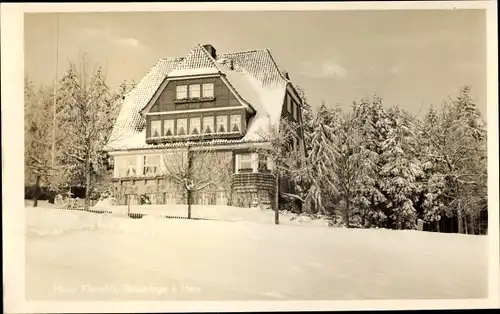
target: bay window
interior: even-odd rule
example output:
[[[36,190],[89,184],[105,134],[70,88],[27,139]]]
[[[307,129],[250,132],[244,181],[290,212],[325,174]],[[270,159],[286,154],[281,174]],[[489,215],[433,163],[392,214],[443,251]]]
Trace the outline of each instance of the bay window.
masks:
[[[208,116],[210,117],[203,117],[203,131],[204,129],[203,133],[208,134],[213,133],[214,127],[214,117],[212,116]]]
[[[196,117],[198,118],[190,118],[190,134],[196,135],[200,133],[200,118]]]
[[[216,124],[217,131],[215,132],[219,133],[223,133],[227,132],[227,116],[217,116],[217,126]]]
[[[173,136],[174,134],[174,120],[172,119],[168,120],[164,120],[163,125],[163,136]]]
[[[150,136],[153,137],[160,137],[161,131],[161,120],[155,120],[151,121],[151,131]]]
[[[248,170],[252,169],[252,155],[250,154],[239,154],[237,160],[237,170]]]
[[[212,83],[206,83],[208,84],[203,84],[203,97],[208,98],[214,97],[214,84]]]
[[[183,119],[177,119],[177,135],[186,135],[187,125],[187,119],[185,118]]]
[[[240,132],[241,130],[241,115],[231,115],[231,129],[230,127],[231,132]]]

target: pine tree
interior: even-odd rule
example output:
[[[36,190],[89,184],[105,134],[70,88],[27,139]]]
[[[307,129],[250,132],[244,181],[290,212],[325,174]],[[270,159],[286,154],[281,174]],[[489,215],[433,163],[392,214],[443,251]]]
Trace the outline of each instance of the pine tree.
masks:
[[[380,177],[380,172],[384,163],[382,156],[384,143],[387,139],[389,135],[391,126],[386,112],[383,106],[382,98],[375,96],[371,102],[366,100],[353,104],[353,117],[355,120],[355,127],[362,139],[361,146],[369,160],[370,168],[370,176],[371,180],[365,182],[360,189],[362,195],[357,198],[360,204],[367,216],[368,224],[374,223],[379,226],[383,226],[387,219],[386,209],[384,205],[387,201],[386,197],[382,192]]]
[[[336,140],[336,135],[335,128],[339,128],[341,124],[341,117],[338,106],[333,110],[329,110],[324,103],[323,103],[317,111],[312,124],[313,126],[310,144],[310,151],[307,157],[307,162],[311,168],[307,180],[309,184],[309,190],[306,197],[306,202],[312,203],[316,211],[320,211],[325,212],[325,199],[329,196],[337,194],[337,186],[335,185],[332,171],[334,167],[336,159],[338,155],[337,147],[335,146]]]
[[[422,174],[421,165],[413,148],[413,144],[415,140],[415,135],[398,107],[389,109],[388,116],[391,126],[382,147],[383,151],[380,155],[382,163],[381,165],[379,186],[386,199],[384,205],[384,209],[398,229],[405,228],[412,228],[415,226],[417,214],[414,205],[414,197],[417,193],[418,189],[417,181]]]

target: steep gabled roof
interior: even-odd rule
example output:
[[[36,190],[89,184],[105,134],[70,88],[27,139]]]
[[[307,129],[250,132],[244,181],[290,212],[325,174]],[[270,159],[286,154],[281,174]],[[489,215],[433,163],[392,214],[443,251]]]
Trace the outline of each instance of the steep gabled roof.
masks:
[[[114,150],[156,147],[145,142],[145,117],[139,113],[149,102],[160,86],[167,78],[182,76],[214,74],[218,73],[225,78],[232,89],[256,111],[256,115],[249,122],[245,136],[237,142],[255,141],[260,139],[260,132],[265,130],[271,125],[278,126],[287,86],[290,81],[285,77],[268,49],[219,54],[215,60],[201,45],[197,45],[185,58],[168,58],[160,60],[141,80],[134,90],[125,98],[111,138],[106,149]]]
[[[176,67],[175,69],[168,74],[169,77],[173,77],[190,75],[201,74],[211,74],[220,73],[221,71],[216,61],[212,57],[206,50],[205,48],[198,44],[191,51]]]

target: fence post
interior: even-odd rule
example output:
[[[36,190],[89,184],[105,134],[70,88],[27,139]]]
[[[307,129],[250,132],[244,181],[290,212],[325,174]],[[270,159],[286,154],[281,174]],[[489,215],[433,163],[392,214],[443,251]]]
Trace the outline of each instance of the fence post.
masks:
[[[127,215],[131,214],[130,213],[130,208],[131,198],[131,194],[128,194],[127,197]]]

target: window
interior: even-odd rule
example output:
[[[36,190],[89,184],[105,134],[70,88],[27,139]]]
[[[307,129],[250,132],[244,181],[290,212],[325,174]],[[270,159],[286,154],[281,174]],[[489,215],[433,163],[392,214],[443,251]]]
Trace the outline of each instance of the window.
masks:
[[[160,156],[158,155],[146,155],[148,156],[144,156],[144,175],[147,176],[153,176],[157,175],[159,168],[160,160]]]
[[[177,119],[177,135],[186,135],[187,127],[187,119]]]
[[[120,177],[132,177],[136,175],[136,163],[137,159],[136,156],[124,156],[119,158],[123,159],[122,160],[120,167]]]
[[[223,133],[227,132],[227,116],[218,116],[217,119],[217,126],[216,124],[217,129],[216,133]]]
[[[291,115],[292,111],[292,104],[291,97],[288,95],[286,96],[287,100],[287,110]]]
[[[231,118],[231,132],[239,132],[241,129],[241,115],[232,115]]]
[[[198,84],[194,84],[196,85],[190,85],[189,88],[189,97],[192,98],[200,98],[200,85]]]
[[[185,85],[180,85],[176,87],[176,99],[187,99],[187,86]]]
[[[200,130],[201,128],[200,123],[200,118],[190,118],[190,134],[194,134],[196,135],[200,134]]]
[[[208,84],[203,84],[203,97],[209,98],[214,97],[214,84],[212,83],[206,83]]]
[[[252,169],[252,161],[251,154],[241,154],[239,159],[239,163],[238,168],[240,170],[248,169]]]
[[[296,121],[298,117],[298,106],[295,102],[294,104],[293,109],[293,117]]]
[[[174,120],[170,119],[172,120],[164,120],[163,131],[164,132],[163,135],[166,136],[173,136],[174,134]]]
[[[203,117],[203,125],[204,131],[202,132],[208,134],[213,133],[214,127],[214,117],[212,116],[208,117]]]
[[[151,121],[151,130],[150,137],[160,137],[161,131],[161,120],[157,120],[155,121]]]

